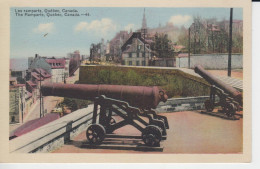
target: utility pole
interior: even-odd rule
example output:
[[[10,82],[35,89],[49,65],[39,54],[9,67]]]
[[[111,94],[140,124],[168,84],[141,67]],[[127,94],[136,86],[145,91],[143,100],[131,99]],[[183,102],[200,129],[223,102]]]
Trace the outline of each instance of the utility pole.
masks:
[[[39,90],[40,94],[40,119],[42,116],[42,100],[41,87],[41,69],[40,72],[40,86]]]
[[[66,83],[65,72],[63,75],[63,81],[65,85]]]
[[[193,53],[196,54],[196,30],[195,21],[194,23],[194,49]]]
[[[232,29],[233,15],[233,8],[230,8],[230,17],[229,32],[229,47],[228,62],[228,75],[230,78],[231,74],[231,63],[232,49]]]
[[[43,109],[42,113],[43,111],[42,115],[44,118],[45,114],[44,105],[44,99],[42,95],[42,111]]]
[[[188,67],[190,70],[190,26],[189,28],[188,32],[189,30],[188,35],[189,36],[188,43]]]
[[[146,55],[145,44],[145,37],[146,29],[144,29],[144,65],[145,67],[145,63],[146,59],[145,60]]]
[[[146,37],[147,28],[145,14],[145,8],[144,10],[143,19],[142,23],[141,34],[142,37],[142,33],[143,31],[144,41],[144,53],[142,54],[144,54],[143,58],[144,56],[143,66],[144,66],[147,64],[145,63],[146,59],[145,61],[146,56],[145,53],[146,55],[145,43],[146,45],[145,37],[146,39],[145,35]]]
[[[23,99],[23,95],[24,91],[23,90],[23,85],[22,87],[22,92],[20,93],[21,103],[21,108],[22,114],[21,112],[22,118],[22,124],[23,122],[24,117],[23,119],[24,112],[24,108],[23,103],[24,105]]]

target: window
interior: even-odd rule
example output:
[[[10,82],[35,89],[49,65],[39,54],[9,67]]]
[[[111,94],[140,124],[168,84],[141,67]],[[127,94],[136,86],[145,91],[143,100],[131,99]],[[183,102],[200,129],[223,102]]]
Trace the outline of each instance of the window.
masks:
[[[145,52],[143,52],[142,55],[142,57],[145,57]]]
[[[129,53],[129,58],[131,58],[132,57],[132,53]]]
[[[131,66],[132,65],[132,61],[129,61],[129,65]]]
[[[136,61],[136,66],[139,66],[139,61]]]
[[[137,52],[137,57],[139,57],[139,52]]]
[[[145,66],[145,61],[142,61],[142,66]]]

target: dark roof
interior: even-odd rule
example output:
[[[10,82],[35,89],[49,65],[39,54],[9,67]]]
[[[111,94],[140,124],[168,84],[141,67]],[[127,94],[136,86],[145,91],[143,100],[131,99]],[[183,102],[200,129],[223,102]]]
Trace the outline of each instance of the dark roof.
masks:
[[[126,50],[127,45],[132,44],[133,37],[134,38],[138,38],[142,43],[146,44],[148,42],[145,42],[143,38],[141,36],[141,32],[133,32],[132,36],[125,42],[121,48],[122,51]]]

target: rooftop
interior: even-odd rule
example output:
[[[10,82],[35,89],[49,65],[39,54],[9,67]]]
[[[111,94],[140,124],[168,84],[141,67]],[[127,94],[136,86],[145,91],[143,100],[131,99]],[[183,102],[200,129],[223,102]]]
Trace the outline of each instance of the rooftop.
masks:
[[[32,71],[38,72],[36,73],[39,74],[41,73],[42,77],[47,78],[51,77],[51,76],[48,72],[41,68],[37,68]]]
[[[65,68],[65,64],[66,62],[64,58],[56,58],[52,57],[54,58],[48,58],[46,60],[45,58],[46,62],[50,64],[52,69],[60,69]]]
[[[26,83],[32,87],[38,85],[36,84],[31,81],[26,81]]]

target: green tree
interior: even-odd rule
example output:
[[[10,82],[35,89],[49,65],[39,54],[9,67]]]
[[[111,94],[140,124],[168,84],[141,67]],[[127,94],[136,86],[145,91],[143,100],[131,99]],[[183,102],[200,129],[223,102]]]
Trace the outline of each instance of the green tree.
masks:
[[[170,41],[167,34],[162,34],[164,33],[160,34],[156,33],[154,38],[154,42],[151,46],[151,49],[155,51],[157,53],[159,58],[165,58],[174,57],[174,52],[171,40]]]

